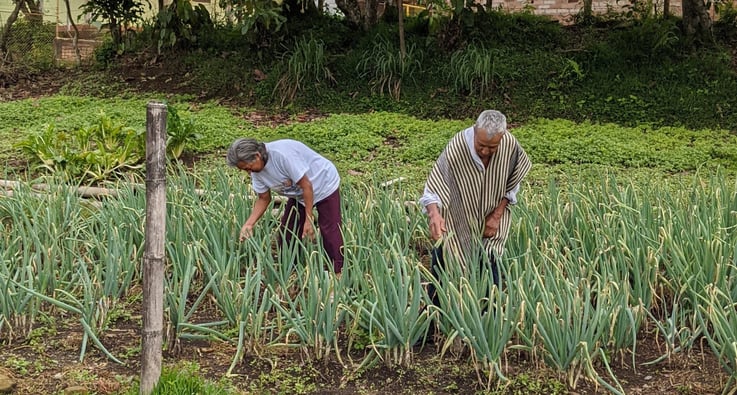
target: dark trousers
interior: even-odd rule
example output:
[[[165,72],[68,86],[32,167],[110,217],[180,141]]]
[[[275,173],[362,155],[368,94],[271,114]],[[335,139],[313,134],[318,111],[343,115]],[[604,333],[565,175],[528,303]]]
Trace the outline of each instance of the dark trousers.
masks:
[[[444,257],[443,256],[442,245],[434,248],[431,252],[431,271],[434,277],[440,281],[440,269],[445,267]],[[498,287],[500,286],[500,275],[497,263],[494,255],[492,253],[489,257],[489,262],[491,267],[494,284]],[[436,288],[432,282],[428,286],[428,293],[434,306],[439,306],[439,297],[438,299]],[[485,261],[479,257],[479,264],[481,264]]]
[[[328,256],[331,260],[333,264],[335,273],[341,273],[343,265],[343,240],[341,230],[342,219],[341,214],[341,207],[340,190],[338,189],[326,198],[315,204],[318,215],[318,225],[324,248]],[[294,235],[301,237],[303,230],[306,216],[304,206],[300,204],[294,199],[290,198],[287,202],[284,214],[281,219],[280,229],[282,236],[279,240],[279,248],[282,249],[282,242],[291,245]]]

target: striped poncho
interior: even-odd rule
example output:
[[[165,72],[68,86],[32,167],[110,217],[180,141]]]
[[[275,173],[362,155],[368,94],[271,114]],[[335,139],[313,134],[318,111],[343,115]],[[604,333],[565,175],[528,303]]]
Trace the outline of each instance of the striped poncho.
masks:
[[[480,169],[474,160],[470,149],[464,138],[464,130],[454,136],[436,162],[428,177],[427,186],[431,191],[438,195],[441,201],[441,214],[446,222],[447,236],[443,241],[446,254],[450,252],[461,262],[466,262],[471,246],[478,246],[480,241],[487,254],[502,255],[511,224],[509,207],[503,212],[497,236],[482,239],[487,215],[491,214],[508,192],[512,191],[521,181],[531,168],[531,162],[515,138],[508,132],[504,134],[497,152],[491,156],[487,169]]]

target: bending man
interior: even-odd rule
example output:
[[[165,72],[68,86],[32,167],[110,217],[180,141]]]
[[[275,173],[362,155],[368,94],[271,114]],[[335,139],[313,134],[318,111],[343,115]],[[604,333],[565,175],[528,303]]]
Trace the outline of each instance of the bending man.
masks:
[[[506,118],[500,111],[486,110],[481,113],[473,126],[457,133],[450,141],[436,162],[428,177],[423,195],[420,202],[428,214],[430,235],[436,246],[432,253],[432,270],[437,276],[437,267],[444,267],[444,258],[451,256],[462,265],[481,264],[484,258],[475,247],[480,247],[491,263],[495,283],[499,285],[499,275],[495,257],[502,256],[511,224],[509,206],[515,204],[521,181],[531,168],[531,162],[517,140],[507,130]],[[437,304],[434,287],[430,287],[430,295]]]

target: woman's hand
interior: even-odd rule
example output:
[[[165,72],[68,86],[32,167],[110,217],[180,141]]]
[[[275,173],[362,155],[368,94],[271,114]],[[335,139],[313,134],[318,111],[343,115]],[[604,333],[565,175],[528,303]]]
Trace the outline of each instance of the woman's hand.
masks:
[[[250,238],[253,234],[253,224],[246,222],[242,227],[240,231],[239,241],[244,241],[245,239]]]
[[[311,217],[307,217],[307,218],[304,225],[302,235],[302,239],[307,239],[311,241],[314,241],[315,237],[315,232],[313,224],[313,218]]]

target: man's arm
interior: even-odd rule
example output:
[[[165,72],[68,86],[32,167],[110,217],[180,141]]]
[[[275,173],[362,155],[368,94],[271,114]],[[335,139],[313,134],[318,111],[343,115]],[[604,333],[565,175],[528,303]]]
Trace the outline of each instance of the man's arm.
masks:
[[[430,236],[433,241],[437,241],[441,239],[446,232],[447,231],[444,219],[440,212],[439,205],[436,203],[432,203],[425,207],[428,214]]]
[[[443,207],[439,196],[432,191],[425,185],[424,191],[422,197],[418,200],[424,212],[428,213],[427,208],[430,204],[437,204],[438,208]]]
[[[520,189],[520,184],[518,183],[511,191],[507,192],[498,205],[485,219],[485,225],[483,237],[487,238],[495,236],[498,232],[502,216],[506,208],[510,205],[517,205],[517,198],[516,196]]]
[[[505,210],[510,203],[508,199],[504,197],[497,206],[485,219],[485,226],[483,236],[485,238],[493,237],[497,235],[499,229],[502,216]]]
[[[520,183],[518,183],[514,188],[505,194],[505,197],[511,205],[516,205],[517,203],[517,199],[516,197],[520,189]]]

